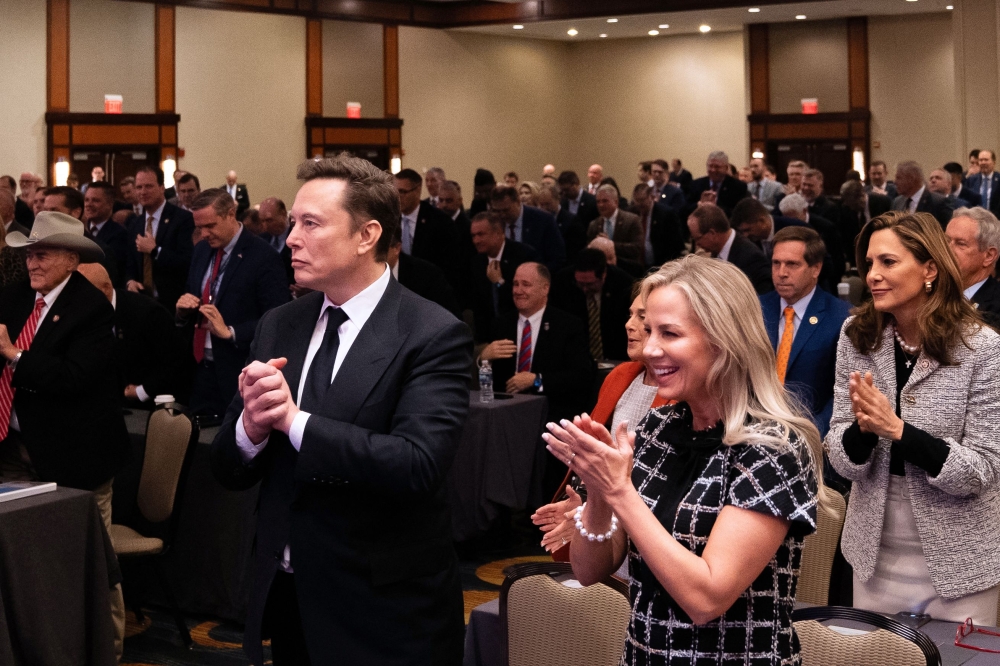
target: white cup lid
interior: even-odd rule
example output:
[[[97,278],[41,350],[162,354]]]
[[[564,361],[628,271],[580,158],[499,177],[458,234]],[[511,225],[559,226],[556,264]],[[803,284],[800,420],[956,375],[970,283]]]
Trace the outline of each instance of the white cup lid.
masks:
[[[174,396],[169,394],[162,394],[154,397],[154,404],[164,404],[174,402],[175,400]]]

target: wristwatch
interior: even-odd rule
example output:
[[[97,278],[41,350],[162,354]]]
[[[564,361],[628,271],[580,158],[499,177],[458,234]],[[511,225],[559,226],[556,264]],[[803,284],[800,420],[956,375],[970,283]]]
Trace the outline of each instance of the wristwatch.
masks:
[[[12,371],[16,369],[17,364],[22,356],[23,354],[23,350],[18,350],[14,357],[8,361],[7,360],[7,365]]]
[[[533,386],[536,390],[541,390],[543,384],[542,373],[536,373],[536,377],[534,381]]]

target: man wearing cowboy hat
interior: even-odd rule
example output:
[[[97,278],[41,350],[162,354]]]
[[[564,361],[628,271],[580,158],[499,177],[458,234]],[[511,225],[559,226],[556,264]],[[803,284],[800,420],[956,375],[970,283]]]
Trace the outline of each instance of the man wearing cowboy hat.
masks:
[[[55,481],[58,485],[94,491],[106,527],[110,529],[112,478],[127,460],[130,445],[121,410],[114,361],[114,311],[105,296],[75,269],[82,262],[97,262],[104,257],[99,247],[85,235],[81,221],[60,212],[43,211],[37,215],[29,237],[15,231],[7,236],[7,245],[26,248],[30,283],[13,284],[0,291],[0,355],[5,363],[0,377],[0,479]],[[119,591],[113,597],[116,647],[119,657],[124,630],[124,610]]]

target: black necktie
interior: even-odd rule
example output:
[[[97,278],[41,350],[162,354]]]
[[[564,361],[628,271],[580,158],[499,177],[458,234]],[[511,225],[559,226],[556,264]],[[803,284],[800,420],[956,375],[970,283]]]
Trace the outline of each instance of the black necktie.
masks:
[[[311,363],[298,407],[302,410],[311,413],[319,409],[332,382],[333,370],[340,342],[338,328],[350,318],[341,308],[327,307],[327,325],[322,342]]]

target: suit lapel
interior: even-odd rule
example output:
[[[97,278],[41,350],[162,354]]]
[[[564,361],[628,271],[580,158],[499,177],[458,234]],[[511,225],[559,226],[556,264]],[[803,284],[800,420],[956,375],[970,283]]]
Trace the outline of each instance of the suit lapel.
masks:
[[[162,245],[167,233],[168,226],[171,220],[172,210],[172,206],[168,203],[164,208],[157,230],[156,239],[157,245]]]
[[[777,297],[776,292],[773,292],[766,297],[766,301],[763,305],[763,314],[766,331],[770,341],[773,350],[777,350],[778,342],[778,323],[781,315],[780,310],[780,297]]]
[[[315,325],[320,315],[320,309],[324,301],[324,295],[320,292],[315,292],[302,297],[311,301],[305,311],[308,316],[292,317],[284,317],[282,321],[283,329],[276,351],[275,357],[283,356],[289,360],[283,371],[287,383],[294,396],[297,404],[299,400],[298,391],[303,366]]]
[[[798,355],[814,333],[824,321],[826,305],[817,287],[804,315],[794,339],[787,366],[791,367]]]
[[[225,271],[222,276],[222,280],[215,298],[216,305],[221,300],[228,287],[231,283],[242,263],[244,250],[249,242],[248,231],[244,228],[241,232],[240,237],[229,256]]]
[[[75,282],[78,275],[74,273],[47,313],[44,319],[38,327],[32,341],[32,346],[43,345],[48,337],[62,329],[61,325],[68,312],[72,310],[74,300],[73,296],[77,290]]]
[[[547,307],[543,315],[532,355],[532,359],[531,368],[533,372],[537,372],[537,362],[539,358],[544,358],[547,353],[550,342],[550,309]],[[515,337],[516,335],[516,327],[515,329]]]

